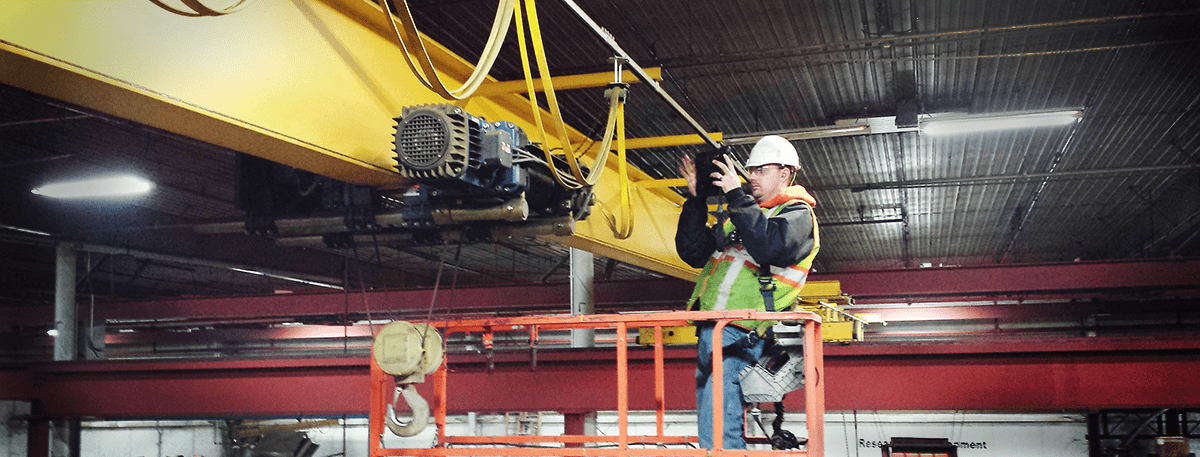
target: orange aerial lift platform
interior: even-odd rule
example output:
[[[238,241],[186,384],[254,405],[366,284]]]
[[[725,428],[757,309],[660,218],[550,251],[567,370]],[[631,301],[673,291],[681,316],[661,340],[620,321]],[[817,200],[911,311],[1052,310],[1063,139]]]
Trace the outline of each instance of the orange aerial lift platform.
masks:
[[[567,315],[546,315],[429,321],[414,323],[399,321],[389,324],[377,334],[371,359],[369,444],[371,457],[396,456],[580,456],[779,457],[819,457],[823,455],[824,419],[824,370],[820,315],[807,311],[777,312],[739,311],[687,311],[619,314]],[[453,436],[446,433],[447,407],[447,384],[454,381],[449,371],[442,337],[457,334],[479,334],[485,347],[490,347],[496,332],[528,331],[531,345],[536,342],[539,331],[567,329],[614,329],[616,334],[616,384],[613,388],[617,406],[618,432],[615,436],[572,435],[548,436]],[[780,450],[722,450],[722,401],[713,401],[714,450],[698,448],[696,436],[669,436],[665,434],[665,392],[663,328],[710,321],[715,327],[714,336],[719,339],[725,326],[736,320],[761,320],[803,323],[804,386],[807,444],[800,449]],[[631,436],[629,432],[629,332],[639,329],[653,329],[654,379],[657,431],[655,435]],[[383,447],[383,434],[390,432],[403,435],[424,427],[431,417],[437,428],[436,444],[429,448],[401,448]],[[401,398],[411,406],[413,418],[405,424],[394,418],[392,409]],[[431,405],[418,395],[412,385],[424,381],[425,375],[431,375],[433,392]],[[714,346],[713,380],[723,376],[721,343],[716,339]],[[722,398],[722,383],[715,382],[712,389],[714,398]],[[766,443],[760,438],[749,443]]]

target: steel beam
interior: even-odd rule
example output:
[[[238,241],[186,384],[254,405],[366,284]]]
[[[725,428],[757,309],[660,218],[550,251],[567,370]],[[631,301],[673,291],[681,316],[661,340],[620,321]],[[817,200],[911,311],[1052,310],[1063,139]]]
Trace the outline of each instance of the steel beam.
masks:
[[[834,280],[858,303],[848,311],[880,313],[886,321],[997,319],[1015,320],[1053,316],[1080,316],[1086,313],[1115,313],[1140,310],[1175,312],[1183,305],[1151,301],[1129,306],[1129,300],[1151,296],[1160,299],[1182,298],[1193,299],[1200,295],[1200,260],[1131,261],[918,269],[857,272],[813,273],[809,284]],[[154,319],[188,317],[202,320],[340,314],[348,304],[351,313],[380,312],[410,312],[427,310],[432,293],[429,289],[340,294],[282,295],[250,297],[193,298],[111,303],[97,309],[97,319]],[[567,312],[570,299],[567,285],[536,284],[459,288],[454,295],[459,302],[470,303],[472,312]],[[660,280],[596,282],[596,307],[599,311],[680,309],[691,291],[692,283],[670,278]],[[54,318],[47,307],[0,307],[0,318],[15,324],[50,324]],[[881,307],[880,304],[911,303],[915,301],[949,302],[938,306]],[[958,306],[953,301],[985,300],[996,303],[990,306]],[[1022,301],[1030,298],[1062,300],[1056,303]]]
[[[434,291],[430,289],[310,294],[286,294],[205,298],[169,298],[139,301],[122,301],[105,303],[94,311],[96,320],[175,320],[240,322],[249,319],[268,321],[282,319],[301,321],[304,317],[338,315],[345,313],[389,316],[418,314],[423,317],[428,314]],[[449,309],[478,313],[565,313],[571,310],[570,284],[522,284],[479,287],[462,287],[449,291],[443,290],[435,315],[443,314]],[[682,310],[694,287],[694,283],[672,278],[645,280],[596,282],[592,285],[596,312]],[[53,310],[45,307],[14,306],[0,308],[0,318],[15,325],[40,325],[53,323]],[[807,294],[828,294],[837,287],[822,281],[810,281],[803,290]]]
[[[0,82],[118,117],[352,183],[391,188],[402,186],[391,149],[394,120],[405,106],[446,102],[422,85],[404,63],[404,57],[377,3],[365,0],[258,0],[240,12],[218,17],[186,17],[168,12],[153,2],[81,2],[69,0],[15,0],[0,3]],[[556,239],[572,246],[675,277],[690,279],[695,271],[677,258],[672,241],[681,197],[665,188],[636,191],[633,201],[636,224],[629,239],[617,240],[599,214],[578,225],[574,236]],[[491,97],[475,97],[460,104],[466,111],[494,120],[510,120],[532,134],[536,126],[526,98],[508,94]],[[471,64],[430,42],[429,51],[447,80],[461,80],[473,70]],[[602,179],[595,189],[600,201],[612,202],[620,187],[615,179]],[[579,131],[569,128],[570,141],[582,144],[587,138]],[[649,176],[636,169],[629,176],[635,181],[648,180]],[[552,149],[562,146],[551,136],[544,147]],[[637,75],[657,87],[651,77]],[[549,120],[545,110],[535,114]],[[616,160],[610,163],[615,178]]]
[[[129,319],[143,320],[185,318],[199,320],[233,320],[255,318],[293,318],[341,314],[347,311],[354,314],[375,313],[379,315],[419,313],[422,317],[426,315],[433,297],[433,289],[416,290],[320,294],[284,294],[264,296],[164,299],[136,302],[111,302],[96,309],[96,319],[124,320]],[[442,290],[438,299],[439,305],[473,313],[567,313],[570,309],[570,287],[566,284],[538,284],[534,285],[502,285]],[[673,279],[599,282],[593,285],[597,310],[682,310],[693,285],[689,282]],[[1,313],[24,323],[23,315],[33,315],[26,307],[7,308],[12,313]]]
[[[1038,294],[1090,293],[1115,294],[1123,292],[1170,291],[1195,292],[1200,289],[1200,260],[1188,259],[1160,260],[1135,260],[965,267],[927,268],[881,271],[820,273],[811,274],[811,280],[839,280],[843,290],[860,301],[879,301],[947,297],[995,296],[1016,296]]]
[[[626,140],[626,148],[631,150],[675,146],[704,144],[707,141],[700,136],[695,134],[690,134],[686,135],[674,135],[658,137],[630,138]],[[719,132],[714,132],[709,134],[710,140],[720,142],[723,138],[723,133]],[[599,150],[599,144],[592,149]]]
[[[561,90],[594,87],[603,87],[612,82],[614,74],[613,72],[595,73],[552,77],[553,87],[557,90]],[[509,94],[524,94],[527,90],[527,84],[525,79],[518,80],[484,83],[475,92],[475,96],[489,96]],[[647,73],[653,80],[661,80],[661,68],[647,68]],[[543,90],[542,80],[536,77],[533,81],[534,89],[539,92]],[[623,71],[623,82],[634,78],[635,74],[630,71]]]
[[[1076,411],[1107,408],[1180,408],[1200,406],[1200,396],[1194,388],[1194,374],[1200,371],[1200,343],[1180,338],[1172,350],[1153,350],[1127,340],[1091,338],[1068,343],[1076,347],[1037,341],[1015,343],[827,346],[825,356],[827,377],[826,410],[965,410],[1025,412]],[[0,399],[40,399],[45,417],[225,417],[365,414],[368,406],[368,367],[366,357],[304,359],[171,362],[61,362],[0,371]],[[497,353],[495,370],[489,375],[483,356],[452,355],[448,399],[451,412],[557,411],[571,413],[616,409],[616,370],[612,349],[539,352],[536,371],[530,367],[527,353]],[[667,349],[665,403],[670,411],[694,409],[694,349]],[[653,359],[650,349],[630,348],[630,409],[654,410]],[[788,397],[789,410],[801,411],[801,399]]]
[[[994,304],[983,302],[960,304],[880,307],[868,304],[856,306],[848,309],[856,314],[867,313],[878,314],[886,322],[959,321],[999,320],[1004,323],[1021,322],[1052,318],[1081,320],[1089,316],[1122,315],[1145,317],[1150,316],[1174,315],[1196,312],[1196,302],[1192,300],[1140,300],[1136,298],[1100,302],[1064,300],[1049,302]]]

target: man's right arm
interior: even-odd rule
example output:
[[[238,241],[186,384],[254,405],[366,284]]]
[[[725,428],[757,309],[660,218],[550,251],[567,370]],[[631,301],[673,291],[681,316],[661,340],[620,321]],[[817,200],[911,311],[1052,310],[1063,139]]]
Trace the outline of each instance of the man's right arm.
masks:
[[[712,254],[717,248],[717,242],[707,224],[708,219],[707,206],[704,198],[692,197],[687,199],[682,207],[675,237],[675,245],[678,254],[683,261],[694,268],[702,268]]]

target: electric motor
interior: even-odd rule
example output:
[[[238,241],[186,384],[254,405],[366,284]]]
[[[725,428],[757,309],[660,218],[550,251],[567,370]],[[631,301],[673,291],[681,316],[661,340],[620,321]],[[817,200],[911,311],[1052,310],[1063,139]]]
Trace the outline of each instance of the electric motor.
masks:
[[[394,143],[398,171],[402,177],[417,184],[419,197],[408,207],[446,207],[475,208],[493,206],[520,196],[528,202],[531,216],[570,216],[581,221],[590,211],[591,187],[568,189],[558,184],[539,146],[531,143],[521,128],[508,121],[489,122],[483,117],[471,115],[458,106],[446,104],[405,107],[397,121]],[[557,168],[565,171],[566,163],[555,158]],[[414,219],[420,214],[409,214]]]

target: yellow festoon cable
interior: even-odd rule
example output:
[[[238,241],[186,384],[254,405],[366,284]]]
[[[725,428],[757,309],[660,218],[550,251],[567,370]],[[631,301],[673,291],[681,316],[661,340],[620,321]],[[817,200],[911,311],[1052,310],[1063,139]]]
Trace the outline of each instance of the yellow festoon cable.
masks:
[[[531,42],[539,74],[542,80],[543,88],[555,126],[558,132],[560,141],[569,165],[577,181],[584,182],[585,178],[580,171],[575,155],[564,125],[561,120],[561,116],[548,67],[544,51],[544,46],[540,31],[540,27],[535,4],[535,0],[524,0]]]
[[[551,114],[557,129],[569,167],[576,180],[588,186],[594,185],[603,171],[611,140],[610,135],[606,137],[589,173],[585,178],[583,174],[574,150],[570,142],[553,87],[546,59],[534,0],[525,0],[526,11],[529,23],[529,29],[536,61]],[[615,108],[610,106],[609,122],[613,123],[614,115],[611,110]],[[612,130],[613,126],[606,128]]]
[[[473,93],[486,79],[488,73],[496,60],[514,13],[517,0],[500,0],[488,41],[472,74],[459,88],[452,90],[447,89],[435,70],[420,34],[415,25],[407,0],[401,0],[402,9],[396,9],[404,34],[398,29],[391,13],[392,0],[383,0],[382,5],[386,19],[395,34],[404,53],[406,62],[410,69],[425,86],[447,99],[459,100],[470,97]],[[413,62],[414,54],[422,70]]]
[[[628,164],[627,151],[625,143],[624,114],[624,101],[617,106],[617,151],[619,156],[618,169],[620,188],[621,213],[623,217],[619,229],[614,228],[614,236],[618,239],[626,239],[631,235],[633,222],[630,198],[630,186],[628,174]]]
[[[605,133],[592,168],[585,177],[578,161],[559,108],[548,68],[534,0],[526,0],[525,8],[529,18],[529,31],[543,87],[567,161],[571,179],[568,183],[554,165],[553,153],[546,146],[546,133],[537,100],[525,37],[524,26],[518,0],[500,0],[489,39],[471,76],[458,89],[450,90],[441,82],[412,16],[407,0],[401,0],[401,7],[397,12],[403,32],[398,28],[391,12],[393,0],[382,0],[383,11],[405,55],[406,64],[422,84],[447,99],[460,100],[469,97],[485,79],[501,48],[503,37],[515,17],[523,68],[531,106],[545,154],[547,165],[560,185],[567,188],[576,188],[595,185],[604,169],[615,132],[618,139],[620,190],[622,219],[618,228],[616,219],[604,209],[611,228],[618,239],[628,238],[632,225],[628,178],[624,142],[624,91],[615,91],[611,98]]]
[[[625,145],[624,114],[624,100],[625,88],[614,88],[605,94],[611,97],[613,102],[617,104],[614,111],[616,116],[615,122],[617,145],[620,205],[619,211],[621,216],[620,220],[609,211],[604,203],[596,201],[616,239],[627,239],[631,235],[633,222],[630,198],[630,184],[628,176],[628,170],[627,151]]]
[[[533,0],[525,0],[526,12],[529,17],[529,32],[535,56],[552,117],[555,121],[571,173],[571,182],[567,182],[554,165],[553,154],[546,145],[546,134],[533,82],[533,73],[528,56],[528,46],[525,40],[524,24],[520,14],[516,18],[516,26],[518,30],[518,40],[531,108],[542,144],[547,164],[555,178],[562,186],[573,189],[593,185],[597,182],[606,164],[616,123],[616,101],[611,103],[604,137],[591,171],[585,177],[566,132],[566,127],[561,115],[546,61],[543,42],[537,20],[536,8]]]
[[[538,132],[538,139],[542,145],[546,163],[555,179],[560,185],[566,188],[573,188],[578,187],[567,184],[554,165],[553,155],[546,143],[546,136],[543,122],[533,82],[531,65],[529,61],[523,20],[518,10],[515,20],[517,31],[518,43],[526,85],[532,113]],[[520,8],[519,4],[514,8]]]

